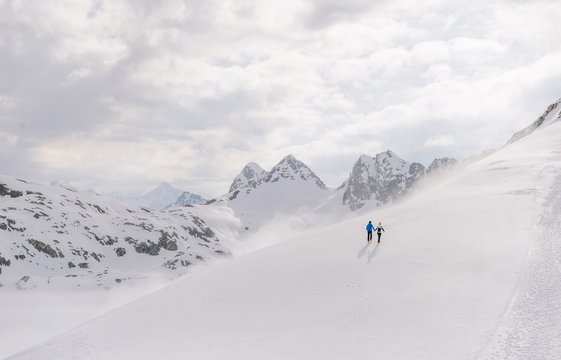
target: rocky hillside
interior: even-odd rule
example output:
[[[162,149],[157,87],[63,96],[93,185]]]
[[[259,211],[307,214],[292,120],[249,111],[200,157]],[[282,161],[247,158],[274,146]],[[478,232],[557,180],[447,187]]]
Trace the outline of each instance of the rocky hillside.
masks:
[[[111,286],[126,280],[144,276],[148,273],[158,271],[174,276],[183,273],[192,265],[203,262],[217,256],[229,256],[230,252],[203,219],[187,207],[161,213],[126,205],[99,195],[75,192],[67,189],[39,185],[7,177],[0,177],[0,282],[4,285],[15,284],[21,288],[32,287],[40,283],[69,282],[78,286],[93,284],[100,286]]]
[[[561,120],[561,98],[554,103],[548,106],[541,116],[540,116],[531,124],[527,127],[521,130],[514,134],[507,144],[514,142],[530,134],[539,128],[546,126],[550,124],[555,121]]]
[[[442,157],[444,158],[438,158],[433,160],[433,161],[429,166],[427,170],[427,174],[435,173],[439,173],[445,171],[447,171],[458,165],[458,161],[456,159],[447,157]]]
[[[349,178],[340,188],[343,193],[343,205],[347,206],[353,211],[363,207],[366,203],[371,201],[377,205],[381,205],[398,199],[404,196],[413,185],[425,175],[425,167],[419,163],[410,163],[403,160],[396,155],[392,151],[388,150],[378,154],[374,157],[363,155],[358,159],[354,165]]]

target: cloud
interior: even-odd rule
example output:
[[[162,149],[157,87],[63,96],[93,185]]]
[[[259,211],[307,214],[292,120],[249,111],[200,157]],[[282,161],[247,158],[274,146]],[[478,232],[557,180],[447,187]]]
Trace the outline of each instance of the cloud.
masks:
[[[445,147],[450,146],[455,144],[455,141],[453,136],[449,135],[444,135],[440,136],[432,137],[426,140],[425,144],[429,147]]]
[[[559,94],[561,52],[554,45],[561,35],[556,16],[561,7],[557,1],[544,0],[537,3],[501,1],[374,1],[292,0],[278,3],[259,0],[191,1],[81,1],[55,0],[35,3],[8,1],[0,2],[0,147],[4,174],[45,181],[59,179],[102,190],[136,189],[140,193],[161,180],[210,196],[223,193],[244,164],[253,160],[268,168],[289,152],[303,159],[332,187],[341,184],[358,156],[391,148],[407,160],[429,163],[434,157],[453,156],[460,158],[503,143],[514,132],[535,119]]]

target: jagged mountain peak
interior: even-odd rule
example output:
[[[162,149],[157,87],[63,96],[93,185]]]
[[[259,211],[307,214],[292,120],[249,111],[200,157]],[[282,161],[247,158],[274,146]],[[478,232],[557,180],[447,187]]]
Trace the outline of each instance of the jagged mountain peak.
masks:
[[[244,189],[248,192],[253,188],[257,187],[264,180],[268,173],[258,164],[254,162],[248,162],[244,167],[240,173],[235,177],[229,189],[229,193],[233,193],[236,191]]]
[[[305,164],[290,154],[286,156],[269,172],[265,182],[276,182],[284,179],[287,180],[298,180],[311,181],[315,182],[318,187],[325,190],[327,187],[319,177]]]
[[[373,200],[379,205],[396,200],[409,190],[413,184],[426,174],[424,166],[418,163],[409,163],[400,158],[392,150],[388,150],[378,153],[374,158],[367,155],[361,155],[354,165],[349,178],[341,188],[344,189],[343,198],[343,204],[348,205],[351,210],[356,210],[364,206],[368,201]]]

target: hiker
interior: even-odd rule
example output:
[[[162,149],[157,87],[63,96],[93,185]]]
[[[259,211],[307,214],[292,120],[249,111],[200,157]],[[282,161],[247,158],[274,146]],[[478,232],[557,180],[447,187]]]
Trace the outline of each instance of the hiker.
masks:
[[[374,229],[374,226],[373,226],[371,221],[370,220],[366,226],[367,236],[367,241],[368,243],[371,242],[372,238],[372,233]]]
[[[380,243],[380,240],[382,232],[383,230],[385,233],[384,227],[383,229],[382,225],[380,221],[378,225],[376,228],[378,239],[378,243]]]

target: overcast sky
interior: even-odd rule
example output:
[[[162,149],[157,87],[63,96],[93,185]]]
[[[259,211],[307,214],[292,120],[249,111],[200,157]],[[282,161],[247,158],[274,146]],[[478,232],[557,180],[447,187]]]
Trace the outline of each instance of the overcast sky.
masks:
[[[224,194],[233,178],[247,162],[254,161],[269,169],[289,152],[309,165],[329,186],[337,186],[345,179],[360,154],[372,155],[389,148],[406,160],[429,164],[434,157],[451,156],[460,158],[503,144],[512,133],[533,121],[549,104],[561,97],[561,2],[557,0],[513,1],[475,0],[417,1],[313,0],[253,1],[231,0],[204,1],[0,0],[0,173],[42,182],[61,180],[100,191],[143,192],[163,181],[208,196]]]

